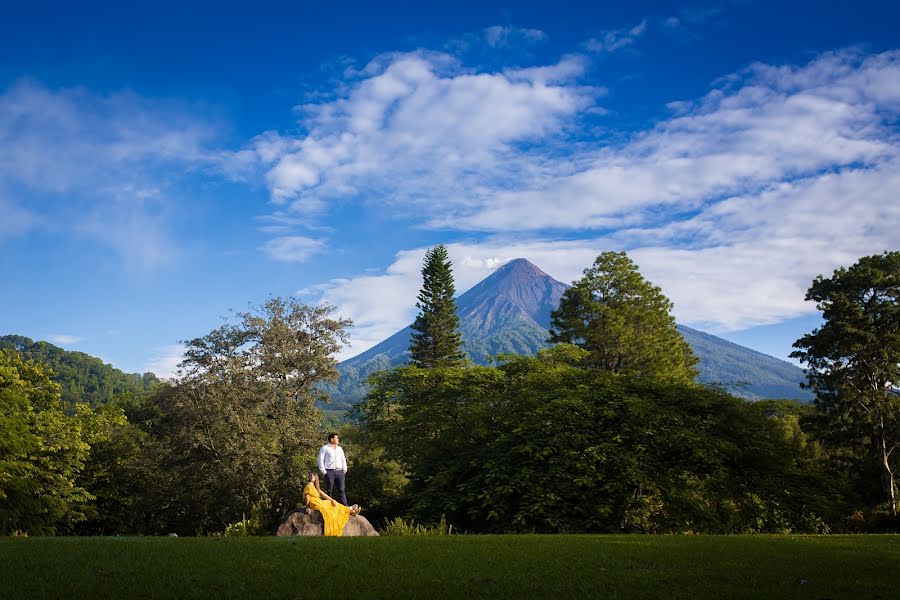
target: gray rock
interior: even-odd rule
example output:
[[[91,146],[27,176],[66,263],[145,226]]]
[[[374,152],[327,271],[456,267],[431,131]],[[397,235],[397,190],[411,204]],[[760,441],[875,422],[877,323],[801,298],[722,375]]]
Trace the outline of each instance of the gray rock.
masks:
[[[324,521],[320,511],[312,510],[308,513],[302,509],[290,513],[276,531],[276,536],[324,536]],[[359,515],[351,516],[341,532],[344,537],[354,536],[379,536],[377,532],[365,517]]]

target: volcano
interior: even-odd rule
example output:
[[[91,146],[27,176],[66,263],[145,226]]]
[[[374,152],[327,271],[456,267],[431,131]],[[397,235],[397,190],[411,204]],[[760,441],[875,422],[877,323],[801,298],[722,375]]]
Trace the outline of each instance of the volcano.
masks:
[[[465,350],[475,364],[487,364],[492,356],[499,354],[516,354],[531,355],[548,346],[551,314],[558,306],[564,292],[569,286],[552,278],[526,259],[518,258],[507,263],[456,299]],[[805,379],[802,369],[790,363],[679,324],[678,329],[698,357],[699,382],[723,385],[736,395],[752,399],[781,398],[810,401],[813,396],[799,386]],[[370,349],[339,364],[340,378],[330,389],[334,409],[348,408],[363,398],[367,392],[366,379],[372,373],[408,362],[412,329],[408,326]]]

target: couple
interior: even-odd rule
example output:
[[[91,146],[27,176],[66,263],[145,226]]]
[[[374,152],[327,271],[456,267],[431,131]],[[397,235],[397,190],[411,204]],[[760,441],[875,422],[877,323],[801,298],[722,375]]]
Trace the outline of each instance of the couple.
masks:
[[[316,509],[323,515],[325,536],[341,536],[344,527],[348,521],[350,516],[358,514],[361,509],[356,503],[348,508],[345,490],[345,476],[347,469],[347,462],[343,450],[339,445],[339,435],[331,432],[328,436],[328,443],[320,449],[318,459],[318,468],[328,480],[329,493],[333,493],[336,486],[341,500],[340,504],[321,489],[318,472],[310,471],[308,478],[308,483],[304,489],[304,502],[307,509]]]

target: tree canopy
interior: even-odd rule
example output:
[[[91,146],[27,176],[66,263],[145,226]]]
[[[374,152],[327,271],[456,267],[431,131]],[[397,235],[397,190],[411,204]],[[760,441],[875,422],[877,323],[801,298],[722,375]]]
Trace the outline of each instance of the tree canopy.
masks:
[[[597,257],[593,265],[584,271],[584,276],[565,292],[558,308],[552,315],[551,341],[572,343],[590,352],[585,364],[608,371],[661,378],[672,381],[692,381],[697,375],[694,365],[698,362],[690,347],[678,331],[671,312],[673,305],[660,289],[643,278],[637,267],[624,252],[605,252]]]
[[[900,252],[895,251],[861,258],[849,268],[840,267],[828,278],[820,275],[814,280],[805,298],[816,302],[825,323],[793,344],[797,350],[790,355],[807,364],[808,385],[816,394],[818,407],[835,417],[865,422],[874,450],[874,457],[880,465],[882,485],[893,514],[897,515],[898,507],[896,475],[897,461],[896,451],[900,443],[900,321]]]
[[[841,482],[825,473],[813,447],[796,427],[795,415],[775,415],[717,389],[619,374],[584,366],[588,352],[567,344],[560,344],[536,357],[506,356],[498,367],[423,369],[410,365],[375,376],[372,393],[360,409],[362,428],[384,448],[385,456],[400,463],[410,479],[404,491],[407,514],[422,522],[437,522],[442,515],[457,527],[474,532],[738,532],[823,531],[843,507]]]
[[[455,291],[451,264],[446,247],[439,244],[426,253],[422,270],[423,284],[418,296],[417,306],[420,311],[412,325],[413,333],[410,345],[411,363],[421,368],[458,366],[465,362],[465,355],[461,348],[462,338],[458,328],[460,324],[454,297]]]
[[[47,370],[37,363],[23,361],[16,353],[0,349],[0,534],[20,530],[35,533],[54,533],[60,525],[83,519],[83,507],[92,496],[75,481],[88,456],[90,447],[82,437],[81,421],[65,413],[58,384],[51,381]]]

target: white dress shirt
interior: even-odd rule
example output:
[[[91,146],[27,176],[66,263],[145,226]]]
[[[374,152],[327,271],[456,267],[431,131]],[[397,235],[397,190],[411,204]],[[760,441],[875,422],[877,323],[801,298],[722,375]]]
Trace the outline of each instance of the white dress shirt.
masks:
[[[328,469],[334,469],[341,470],[345,472],[348,470],[346,458],[343,449],[339,446],[333,446],[329,443],[321,447],[318,456],[318,468],[323,474]]]

